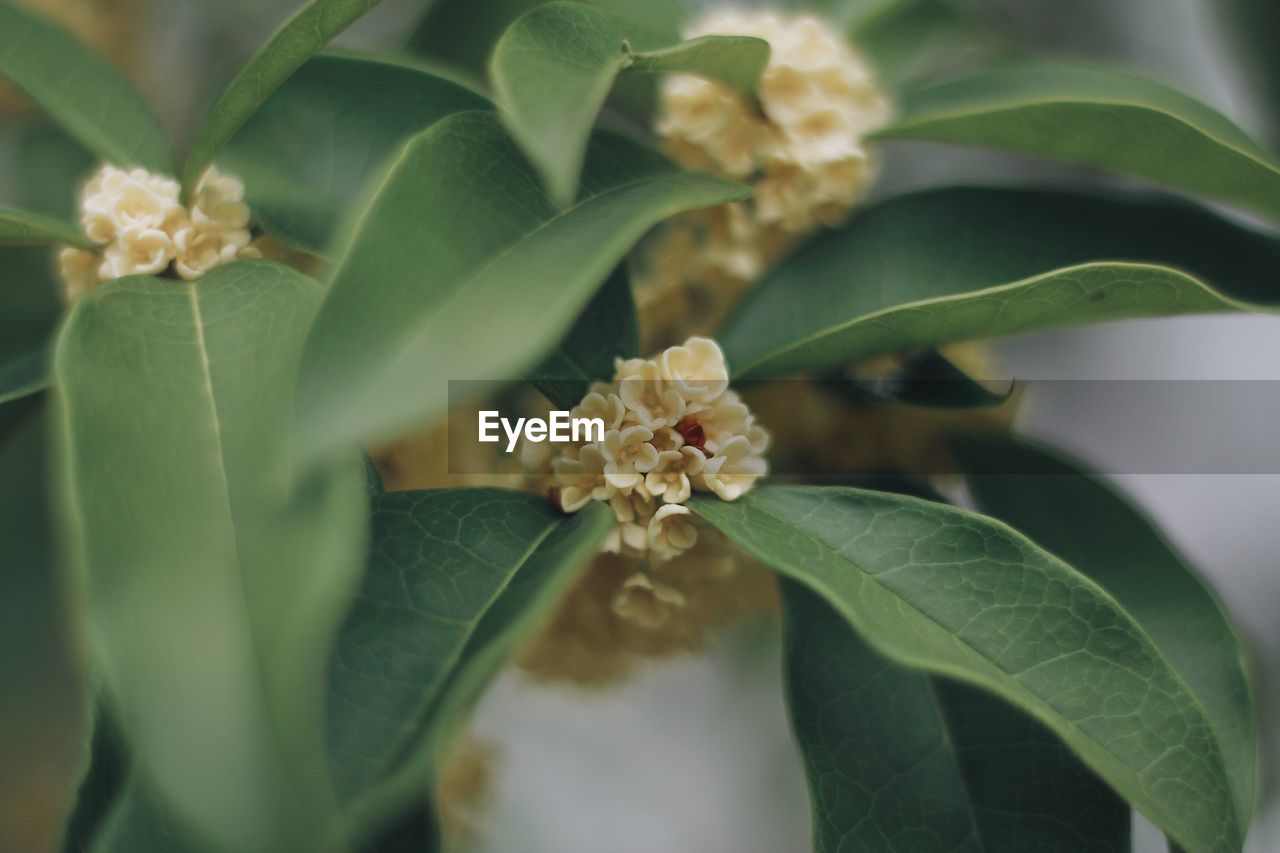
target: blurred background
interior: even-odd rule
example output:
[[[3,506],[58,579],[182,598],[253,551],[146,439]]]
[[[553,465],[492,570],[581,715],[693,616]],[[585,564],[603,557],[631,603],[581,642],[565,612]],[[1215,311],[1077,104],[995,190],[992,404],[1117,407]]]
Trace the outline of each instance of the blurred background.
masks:
[[[778,675],[778,636],[768,625],[733,630],[703,655],[644,665],[627,684],[605,691],[537,686],[514,672],[503,677],[483,703],[474,730],[493,750],[492,790],[478,824],[477,850],[510,853],[600,853],[603,837],[609,853],[800,853],[810,850],[808,806],[800,765],[790,742]],[[1272,16],[1271,35],[1280,36],[1275,0],[955,0],[983,21],[984,34],[1028,53],[1091,58],[1173,84],[1213,105],[1264,141],[1280,139],[1266,116],[1280,116],[1280,96],[1236,35]],[[1280,725],[1267,710],[1280,703],[1280,570],[1275,523],[1280,520],[1280,476],[1273,474],[1141,474],[1115,474],[1118,484],[1145,507],[1212,583],[1257,654],[1264,748],[1262,795],[1247,850],[1260,853],[1280,850]],[[50,0],[47,5],[81,18],[152,99],[179,140],[186,137],[217,90],[298,2],[281,0]],[[1218,316],[1130,322],[1009,339],[997,344],[1005,375],[1019,379],[1242,379],[1280,381],[1280,317]],[[1248,471],[1251,459],[1274,458],[1280,394],[1264,394],[1247,418],[1206,408],[1195,395],[1164,394],[1139,410],[1099,404],[1099,395],[1082,398],[1067,384],[1031,383],[1018,423],[1025,433],[1052,441],[1106,471],[1122,471],[1134,452],[1159,437],[1168,453],[1194,459],[1211,443],[1232,462],[1225,470]],[[1051,181],[1075,177],[1069,171],[1013,158],[915,146],[889,152],[878,193],[942,183],[1007,183],[1035,176]],[[427,4],[422,0],[388,0],[341,40],[348,48],[398,50]],[[0,132],[0,199],[10,200],[24,178],[14,166],[23,122],[6,119]],[[1164,850],[1161,836],[1139,820],[1136,850]],[[667,5],[634,0],[637,15],[648,18]],[[957,41],[958,57],[971,47]]]

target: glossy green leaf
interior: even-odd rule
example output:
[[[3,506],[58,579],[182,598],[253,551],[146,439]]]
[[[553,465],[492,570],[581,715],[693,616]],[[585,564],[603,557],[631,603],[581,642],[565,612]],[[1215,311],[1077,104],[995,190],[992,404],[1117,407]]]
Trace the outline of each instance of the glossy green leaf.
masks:
[[[631,22],[610,12],[579,3],[555,2],[537,7],[513,23],[496,44],[489,68],[499,112],[521,149],[538,170],[552,198],[567,206],[576,195],[579,177],[593,123],[618,74],[627,69],[664,73],[689,73],[713,77],[748,90],[753,89],[768,60],[769,46],[763,40],[747,37],[705,37],[661,50],[652,50],[654,42]]]
[[[135,165],[170,175],[174,170],[174,158],[166,132],[146,102],[119,71],[68,33],[10,0],[0,0],[0,76],[14,83],[74,137],[106,161],[122,166]]]
[[[31,245],[62,244],[91,249],[98,248],[82,231],[73,225],[48,216],[7,208],[0,208],[0,244],[19,245]]]
[[[232,139],[219,161],[245,181],[247,199],[256,219],[276,238],[314,254],[328,251],[337,222],[360,198],[362,190],[388,159],[408,138],[453,112],[489,108],[489,100],[461,84],[412,65],[344,54],[332,54],[313,57],[259,108]]]
[[[759,487],[733,503],[699,497],[690,506],[755,557],[811,588],[844,616],[871,646],[897,663],[960,679],[1003,697],[1043,723],[1124,798],[1180,843],[1195,851],[1238,851],[1246,831],[1235,813],[1230,774],[1207,714],[1187,683],[1133,618],[1095,582],[1001,523],[960,509],[903,496],[840,487]]]
[[[1130,816],[1128,807],[1078,761],[1053,733],[988,694],[894,664],[871,649],[832,606],[797,582],[783,580],[786,686],[793,729],[806,768],[813,811],[814,849],[819,853],[854,850],[903,851],[932,850],[1019,853],[1027,851],[1087,851],[1123,853],[1129,849]]]
[[[579,202],[562,212],[547,198],[492,114],[464,113],[444,119],[409,143],[384,179],[346,247],[309,340],[300,374],[300,427],[305,453],[313,457],[367,442],[388,439],[447,410],[449,380],[514,379],[547,354],[627,250],[651,225],[677,212],[745,198],[748,189],[705,175],[681,172],[654,152],[612,134],[600,134],[589,157]]]
[[[639,344],[637,316],[626,265],[619,266],[587,305],[556,350],[525,378],[558,408],[567,410],[578,404],[586,394],[591,383],[598,381],[608,381],[614,372],[616,358],[630,358],[638,355]]]
[[[18,404],[18,423],[6,424],[0,437],[0,544],[0,693],[0,850],[34,851],[54,849],[60,833],[60,820],[69,814],[81,763],[87,713],[78,606],[80,599],[58,556],[50,510],[47,424],[37,407]]]
[[[47,355],[50,340],[62,311],[62,303],[54,277],[54,259],[46,247],[0,247],[0,374],[0,404],[32,394],[46,387]]]
[[[924,88],[905,97],[901,116],[888,128],[877,133],[879,139],[922,140],[988,147],[1048,158],[1152,181],[1174,189],[1241,206],[1280,221],[1280,165],[1226,117],[1193,99],[1162,85],[1116,72],[1046,63],[1003,67]]]
[[[944,189],[894,198],[858,213],[843,228],[822,235],[791,256],[757,286],[719,336],[731,364],[739,377],[765,378],[838,367],[857,360],[918,347],[1107,320],[1249,309],[1280,304],[1280,238],[1235,225],[1197,207],[1160,199],[1096,196],[1063,192],[992,189]]]
[[[325,47],[351,24],[379,4],[382,0],[310,0],[279,29],[231,82],[216,101],[187,154],[182,177],[184,193],[189,194],[221,150],[260,106],[310,58]]]
[[[1097,476],[1055,454],[1019,441],[969,438],[956,444],[955,452],[963,467],[973,472],[968,481],[978,507],[1013,526],[1083,572],[1109,592],[1143,628],[1197,696],[1209,718],[1228,769],[1239,824],[1246,827],[1253,808],[1256,746],[1251,701],[1242,646],[1217,601],[1196,573],[1138,509]]]
[[[328,674],[328,739],[331,767],[340,799],[368,821],[396,813],[426,789],[440,751],[460,713],[507,658],[516,642],[548,615],[610,527],[611,514],[601,506],[568,517],[543,497],[499,489],[461,489],[386,493],[373,497],[372,547],[363,587],[340,633]]]
[[[300,477],[290,465],[291,385],[303,339],[320,297],[320,285],[283,265],[245,260],[222,268],[193,283],[133,276],[108,283],[77,301],[59,338],[55,363],[69,549],[87,583],[89,622],[97,673],[137,765],[182,824],[213,847],[246,852],[323,848],[332,832],[333,798],[325,782],[320,688],[327,649],[359,577],[366,499],[356,455]]]

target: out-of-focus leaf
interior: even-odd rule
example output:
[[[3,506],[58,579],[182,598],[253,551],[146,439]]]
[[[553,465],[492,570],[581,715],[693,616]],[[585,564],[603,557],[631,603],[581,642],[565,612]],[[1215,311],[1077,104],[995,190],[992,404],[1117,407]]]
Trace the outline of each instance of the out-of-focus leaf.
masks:
[[[722,82],[738,90],[749,93],[754,91],[768,62],[770,51],[768,42],[754,37],[712,35],[695,38],[672,46],[641,52],[630,51],[622,70],[659,74],[690,74]],[[566,7],[580,4],[565,3]]]
[[[77,595],[58,558],[50,514],[48,486],[50,481],[45,418],[40,416],[35,405],[12,404],[21,424],[8,424],[0,436],[0,624],[0,778],[0,849],[8,851],[54,850],[61,833],[61,821],[70,810],[81,761],[87,713]]]
[[[9,79],[72,135],[104,160],[123,166],[135,165],[163,173],[173,173],[175,160],[165,130],[143,98],[115,68],[68,33],[9,0],[0,0],[0,76]]]
[[[748,90],[753,89],[769,57],[768,43],[756,38],[710,36],[665,49],[653,50],[657,43],[627,19],[582,3],[554,2],[536,8],[515,21],[496,44],[489,68],[499,112],[523,152],[536,168],[554,201],[563,206],[574,200],[592,126],[618,74],[630,68],[640,71],[693,73],[716,78]]]
[[[112,811],[124,797],[129,781],[130,768],[127,754],[120,734],[100,704],[95,710],[93,726],[86,758],[87,764],[75,793],[75,807],[66,825],[61,847],[62,853],[91,853]]]
[[[545,4],[546,0],[488,0],[482,7],[469,0],[433,0],[409,37],[408,46],[414,53],[463,69],[478,73],[485,69],[494,46],[511,23],[534,8]],[[590,5],[630,17],[647,32],[652,33],[664,43],[672,43],[678,39],[678,26],[686,12],[685,0],[649,0],[639,5],[633,0],[588,0]]]
[[[600,505],[568,517],[545,498],[498,488],[384,493],[373,497],[372,547],[363,587],[338,637],[328,676],[328,745],[335,786],[344,805],[360,815],[360,826],[393,815],[427,791],[442,747],[458,718],[507,658],[516,642],[545,618],[611,525],[611,513]]]
[[[447,410],[449,380],[514,379],[547,354],[632,244],[653,224],[677,212],[745,198],[748,189],[705,175],[681,172],[654,152],[617,136],[600,133],[592,149],[578,203],[564,212],[554,207],[492,113],[463,113],[445,118],[411,141],[386,176],[345,249],[308,342],[300,373],[300,427],[305,454],[311,458],[394,436]]]
[[[452,112],[488,108],[488,100],[463,85],[412,65],[344,54],[319,55],[306,63],[252,115],[232,140],[219,160],[246,182],[246,197],[256,219],[276,238],[314,254],[327,251],[337,222],[388,158],[407,139]]]
[[[25,211],[8,208],[0,208],[0,245],[33,245],[62,244],[92,249],[97,248],[82,231],[73,225],[51,217]]]
[[[356,455],[301,476],[291,465],[292,383],[302,342],[320,298],[321,285],[286,267],[263,261],[240,261],[192,283],[133,277],[111,281],[77,301],[59,338],[55,366],[65,497],[64,520],[72,554],[86,581],[90,628],[98,675],[134,762],[182,829],[214,848],[248,852],[325,848],[335,831],[332,794],[326,785],[321,702],[325,655],[359,577],[366,499]]]
[[[990,189],[944,189],[894,198],[858,213],[843,228],[822,235],[789,257],[757,286],[719,336],[731,364],[740,377],[765,378],[838,367],[857,360],[913,348],[1075,324],[1130,318],[1255,309],[1280,303],[1275,270],[1280,267],[1280,238],[1233,224],[1202,209],[1169,200],[1096,196],[1062,192]]]
[[[639,348],[637,318],[627,270],[625,264],[618,267],[588,304],[556,350],[533,371],[526,375],[526,380],[541,392],[559,409],[570,409],[582,400],[592,382],[606,381],[614,374],[614,359],[635,357]]]
[[[254,112],[310,58],[326,46],[356,20],[379,4],[382,0],[311,0],[284,24],[238,74],[218,98],[193,142],[184,165],[182,179],[184,194],[188,195],[222,149]]]
[[[970,474],[971,491],[980,509],[1002,519],[1083,572],[1109,592],[1129,612],[1191,687],[1209,718],[1228,769],[1239,824],[1247,827],[1253,808],[1256,746],[1250,693],[1242,646],[1217,601],[1194,571],[1134,505],[1080,465],[1016,439],[967,438],[956,443],[955,453]]]
[[[0,405],[39,393],[47,387],[46,369],[47,365],[47,354],[45,346],[41,345],[9,358],[0,367]]]
[[[1252,73],[1249,81],[1258,95],[1258,106],[1263,110],[1270,129],[1270,138],[1273,150],[1280,145],[1280,56],[1274,48],[1274,34],[1280,31],[1280,5],[1270,0],[1220,0],[1209,5],[1225,22]]]
[[[897,663],[964,680],[1004,698],[1042,722],[1116,791],[1172,837],[1191,849],[1219,853],[1240,850],[1245,829],[1236,816],[1229,768],[1215,738],[1213,724],[1187,683],[1136,621],[1116,601],[1090,579],[1003,524],[966,511],[905,496],[843,488],[765,486],[731,502],[698,496],[690,506],[752,555],[815,591],[844,617],[871,646]]]
[[[0,246],[0,403],[30,395],[47,387],[47,366],[50,343],[63,307],[53,251],[46,247]],[[23,208],[62,220],[72,218],[79,181],[93,168],[92,154],[58,127],[44,122],[33,122],[17,139],[15,156],[23,166],[15,176],[15,202]]]
[[[93,153],[55,124],[40,120],[26,125],[16,139],[14,157],[21,166],[13,177],[16,187],[14,204],[22,208],[65,220],[74,221],[78,215],[78,199],[81,185],[97,165]]]
[[[63,309],[53,274],[54,259],[46,247],[0,247],[0,348],[0,403],[30,395],[46,387],[47,354],[50,339]]]
[[[912,80],[938,74],[948,65],[972,56],[993,53],[996,47],[976,16],[958,8],[952,0],[889,0],[877,4],[883,8],[855,18],[850,27],[851,38],[876,70],[879,83],[894,92],[909,84]],[[875,6],[875,2],[860,5]]]
[[[1012,393],[1012,385],[1006,382],[1003,390],[994,390],[985,383],[968,375],[945,356],[933,348],[920,352],[908,353],[887,368],[829,377],[824,380],[824,386],[837,393],[864,400],[869,398],[891,403],[928,408],[953,409],[971,409],[997,407],[1008,401]]]
[[[876,133],[879,139],[922,140],[988,147],[1058,160],[1151,181],[1168,187],[1248,209],[1280,222],[1280,165],[1226,117],[1190,97],[1156,83],[1114,72],[1055,64],[1022,64],[978,73],[906,94],[902,114],[891,126]]]
[[[1130,809],[1076,759],[1053,733],[988,694],[894,664],[870,649],[837,611],[795,580],[783,581],[786,685],[793,729],[806,767],[813,809],[814,849],[820,853],[848,850],[916,851],[924,849],[1018,853],[1025,851],[1088,851],[1124,853],[1129,849]]]

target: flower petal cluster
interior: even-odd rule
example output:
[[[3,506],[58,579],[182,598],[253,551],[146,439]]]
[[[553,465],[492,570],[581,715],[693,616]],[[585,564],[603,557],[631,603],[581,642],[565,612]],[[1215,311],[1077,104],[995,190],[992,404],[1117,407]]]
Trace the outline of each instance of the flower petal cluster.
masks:
[[[99,252],[65,248],[59,256],[60,269],[69,298],[74,298],[107,280],[135,274],[158,275],[171,269],[186,280],[196,280],[213,269],[238,258],[261,256],[250,244],[250,211],[244,200],[244,184],[211,166],[198,184],[189,209],[180,202],[181,187],[175,179],[138,168],[127,170],[105,164],[86,184],[81,193],[80,224],[88,238],[103,247]]]
[[[770,42],[771,54],[754,97],[723,83],[690,75],[671,75],[662,82],[656,131],[667,153],[682,165],[753,185],[754,199],[677,216],[650,241],[645,264],[634,283],[639,311],[654,347],[717,327],[748,287],[805,235],[840,222],[865,195],[875,173],[875,161],[865,139],[891,119],[891,108],[866,63],[838,30],[818,17],[747,8],[713,10],[686,28],[684,36],[749,35]]]
[[[873,172],[863,138],[889,121],[890,109],[865,62],[836,30],[812,15],[787,16],[770,10],[730,9],[715,10],[685,29],[685,38],[720,34],[754,36],[770,43],[771,55],[758,87],[759,110],[747,97],[722,83],[688,75],[672,75],[664,81],[657,129],[671,155],[684,164],[755,183],[756,197],[752,216],[737,215],[741,221],[728,223],[726,230],[742,232],[775,225],[788,232],[804,232],[819,223],[835,223],[864,192]]]
[[[649,359],[617,359],[612,383],[597,383],[571,413],[572,417],[600,417],[607,428],[601,441],[566,447],[551,463],[559,502],[566,512],[576,512],[593,500],[609,504],[617,522],[606,541],[606,551],[667,560],[693,547],[698,533],[686,503],[695,491],[709,492],[729,501],[744,494],[768,470],[764,456],[771,438],[738,395],[729,388],[728,369],[719,344],[708,338],[694,337]],[[652,592],[638,586],[626,592],[628,600]]]

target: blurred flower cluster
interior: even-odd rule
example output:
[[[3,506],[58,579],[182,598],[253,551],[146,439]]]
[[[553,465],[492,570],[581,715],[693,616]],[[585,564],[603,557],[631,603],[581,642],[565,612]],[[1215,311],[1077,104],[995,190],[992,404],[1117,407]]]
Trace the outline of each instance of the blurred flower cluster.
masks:
[[[171,269],[185,280],[196,280],[212,270],[237,258],[260,257],[260,250],[250,245],[250,210],[244,202],[244,185],[236,178],[211,167],[198,183],[189,209],[180,202],[181,187],[175,179],[138,168],[128,170],[105,164],[83,187],[80,204],[80,223],[88,239],[104,247],[98,252],[74,248],[63,249],[58,260],[68,299],[75,298],[105,281],[129,275],[157,275]]]
[[[706,316],[702,326],[709,329],[718,323],[738,294],[800,237],[824,225],[836,225],[863,196],[874,175],[873,160],[864,138],[889,120],[891,110],[864,61],[838,32],[813,15],[789,16],[774,11],[727,9],[711,12],[685,30],[686,38],[713,34],[755,36],[770,43],[771,55],[754,98],[718,81],[687,75],[670,75],[662,84],[656,130],[667,153],[681,165],[751,184],[756,192],[753,201],[725,205],[678,218],[662,232],[649,256],[649,267],[637,283],[637,297],[645,313],[661,328],[699,308]]]

